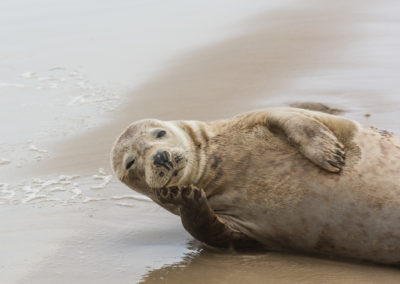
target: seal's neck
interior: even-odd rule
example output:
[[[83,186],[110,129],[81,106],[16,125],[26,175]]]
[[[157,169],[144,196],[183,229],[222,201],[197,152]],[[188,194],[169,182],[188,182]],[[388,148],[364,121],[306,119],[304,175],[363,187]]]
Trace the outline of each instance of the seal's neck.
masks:
[[[184,131],[188,138],[188,151],[187,156],[189,157],[188,162],[188,168],[185,176],[182,181],[187,184],[197,184],[202,179],[204,174],[207,172],[206,168],[208,163],[207,163],[209,148],[209,139],[212,134],[208,128],[206,123],[198,121],[181,121],[180,124],[181,129]]]

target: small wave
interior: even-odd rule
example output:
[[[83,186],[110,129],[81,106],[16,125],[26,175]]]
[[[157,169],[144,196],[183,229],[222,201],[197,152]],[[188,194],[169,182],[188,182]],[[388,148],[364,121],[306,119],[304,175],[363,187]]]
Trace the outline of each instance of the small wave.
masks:
[[[24,204],[31,201],[40,199],[44,199],[48,197],[45,195],[32,195],[22,200],[22,204],[23,202]]]
[[[49,71],[52,71],[65,70],[65,67],[57,66],[54,67],[49,69]]]
[[[27,78],[34,78],[36,77],[36,73],[34,72],[29,72],[31,71],[27,72],[26,72],[20,75],[20,77]]]
[[[135,205],[133,204],[122,202],[118,202],[114,204],[125,207],[135,207]]]
[[[3,158],[1,158],[0,161],[0,165],[6,165],[11,163],[11,161],[7,159]]]
[[[103,168],[99,168],[98,171],[99,174],[93,175],[92,178],[96,180],[101,180],[103,181],[101,184],[92,186],[91,189],[101,189],[105,188],[107,184],[111,181],[113,176],[111,175],[107,175],[107,174]]]
[[[24,204],[33,200],[44,198],[48,197],[47,196],[42,194],[40,194],[40,188],[36,188],[29,186],[25,186],[21,189],[25,192],[25,198],[20,201]]]
[[[71,99],[69,103],[67,104],[70,106],[76,105],[80,105],[86,103],[87,100],[86,100],[84,95],[80,95],[82,96],[77,96]]]
[[[48,153],[48,151],[46,150],[40,149],[36,146],[32,144],[30,144],[28,148],[31,152],[32,151],[40,153]]]
[[[145,196],[129,195],[125,195],[121,196],[112,196],[111,199],[115,200],[119,200],[130,199],[140,201],[151,202],[153,201],[149,198]]]
[[[9,189],[9,184],[5,183],[0,183],[0,199],[7,200],[7,201],[11,201],[14,197],[16,195],[15,191]]]
[[[22,84],[12,83],[0,82],[0,87],[12,87],[23,88],[26,87]]]
[[[94,202],[98,201],[107,200],[104,198],[88,197],[85,197],[82,202],[83,203]]]
[[[72,195],[71,199],[74,199],[82,195],[82,190],[76,187],[75,187],[71,189],[71,192],[73,193],[73,197]]]
[[[51,192],[63,192],[67,191],[67,189],[62,187],[56,187],[52,188],[48,191]]]
[[[59,175],[58,178],[60,181],[70,181],[74,179],[76,179],[80,177],[79,175],[71,175],[73,176],[65,175]]]

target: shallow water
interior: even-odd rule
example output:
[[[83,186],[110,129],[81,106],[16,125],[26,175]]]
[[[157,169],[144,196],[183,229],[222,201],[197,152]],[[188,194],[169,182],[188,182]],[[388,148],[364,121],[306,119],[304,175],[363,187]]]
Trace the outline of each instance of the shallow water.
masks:
[[[300,101],[316,101],[347,110],[344,116],[400,134],[400,82],[397,77],[400,72],[400,6],[397,1],[289,1],[285,2],[255,1],[243,4],[224,1],[195,3],[175,1],[166,4],[161,1],[105,2],[78,2],[61,2],[56,5],[45,1],[31,1],[21,10],[17,2],[0,4],[4,23],[14,22],[13,29],[2,25],[0,36],[9,39],[0,48],[0,116],[2,135],[0,142],[0,247],[0,283],[107,283],[111,282],[222,283],[281,283],[292,282],[309,283],[400,282],[400,271],[395,268],[294,254],[220,252],[205,247],[191,238],[183,229],[179,219],[124,186],[113,178],[109,167],[109,151],[116,136],[133,120],[146,117],[165,119],[193,119],[210,120],[223,118],[252,109],[287,104]],[[49,23],[55,24],[56,28],[49,28]]]

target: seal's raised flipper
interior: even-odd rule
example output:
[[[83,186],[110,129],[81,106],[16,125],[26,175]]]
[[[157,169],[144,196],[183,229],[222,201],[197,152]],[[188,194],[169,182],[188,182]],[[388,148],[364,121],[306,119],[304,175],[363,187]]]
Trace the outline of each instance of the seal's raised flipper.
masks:
[[[344,148],[335,135],[325,125],[313,118],[299,113],[289,113],[281,113],[276,116],[272,114],[267,121],[268,125],[272,130],[279,129],[284,133],[290,143],[295,147],[306,157],[312,161],[312,162],[330,172],[340,172],[344,164],[345,155]]]
[[[315,164],[328,171],[336,173],[340,172],[345,163],[345,153],[343,144],[338,140],[333,131],[330,130],[326,124],[321,122],[317,115],[314,116],[309,112],[294,108],[288,108],[280,109],[278,108],[270,110],[257,112],[250,115],[250,125],[261,124],[266,126],[271,132],[283,134],[290,144],[294,147],[307,158]],[[320,113],[319,117],[327,116],[323,120],[328,121],[334,117]]]
[[[192,186],[178,187],[166,187],[156,190],[157,197],[161,203],[171,203],[179,207],[182,224],[187,231],[195,238],[211,246],[225,248],[250,248],[260,246],[257,242],[249,238],[244,234],[231,228],[219,217],[215,213],[210,207],[205,194],[203,190],[191,185]]]

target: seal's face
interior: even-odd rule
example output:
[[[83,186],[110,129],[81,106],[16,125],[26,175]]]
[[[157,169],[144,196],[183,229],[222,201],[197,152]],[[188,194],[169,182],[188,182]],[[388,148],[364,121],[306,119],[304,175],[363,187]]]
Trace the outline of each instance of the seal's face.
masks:
[[[154,194],[152,189],[159,188],[166,186],[178,185],[182,180],[186,173],[185,168],[189,159],[189,145],[187,145],[187,139],[183,130],[176,126],[174,122],[166,122],[155,120],[142,120],[133,123],[123,132],[116,142],[112,151],[112,167],[117,177],[124,183],[133,189],[146,195],[153,199]]]

